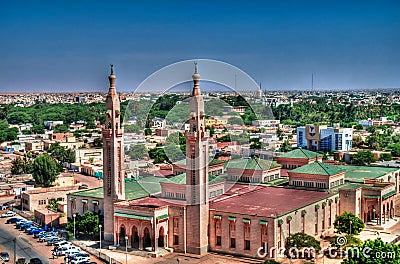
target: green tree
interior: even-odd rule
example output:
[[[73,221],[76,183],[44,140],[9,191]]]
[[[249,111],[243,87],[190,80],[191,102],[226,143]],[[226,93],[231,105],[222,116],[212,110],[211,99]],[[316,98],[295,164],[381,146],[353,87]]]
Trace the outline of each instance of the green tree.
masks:
[[[229,118],[228,119],[228,124],[235,125],[235,124],[238,125],[243,125],[243,121],[242,118],[234,116]]]
[[[98,148],[102,148],[103,144],[102,139],[100,136],[99,138],[95,138],[93,142],[93,147]]]
[[[321,249],[320,242],[315,239],[314,237],[309,235],[302,232],[292,234],[288,236],[285,242],[285,245],[286,249],[290,249],[290,248],[294,247],[298,249],[307,248],[311,248],[315,250],[315,253],[318,253]]]
[[[63,199],[62,197],[58,198],[51,198],[49,201],[47,206],[45,207],[53,211],[57,212],[58,210],[58,206],[57,202],[60,201],[64,200]]]
[[[77,234],[82,233],[88,235],[94,235],[98,233],[99,231],[100,218],[98,212],[87,211],[81,215],[77,215],[75,219],[75,230]],[[66,226],[67,231],[72,232],[74,231],[74,223],[73,218],[68,218],[67,228]]]
[[[368,240],[364,242],[362,246],[351,249],[346,259],[341,263],[345,264],[396,264],[400,263],[399,259],[400,253],[400,246],[396,244],[390,244],[382,241],[380,237],[374,240]],[[359,254],[355,253],[359,251]]]
[[[153,158],[153,163],[163,163],[164,161],[168,161],[168,158],[166,154],[165,153],[163,148],[154,148],[149,150],[149,155],[152,160]]]
[[[143,159],[145,154],[147,153],[147,149],[145,145],[145,144],[140,143],[142,144],[131,144],[130,148],[127,152],[127,153],[131,158],[133,160],[139,160]]]
[[[285,140],[282,145],[281,147],[281,151],[284,152],[288,152],[292,150],[292,146],[288,140]]]
[[[274,260],[267,260],[262,264],[280,264],[280,263]]]
[[[144,131],[145,135],[147,136],[148,135],[152,135],[152,130],[150,128],[146,128]]]
[[[56,142],[49,147],[48,151],[51,155],[52,157],[56,159],[62,164],[65,162],[70,163],[74,163],[76,160],[75,152],[72,150],[65,147],[61,146],[59,142]]]
[[[65,133],[69,132],[69,129],[67,125],[65,124],[60,124],[56,126],[53,132],[56,133]]]
[[[349,212],[344,212],[344,213],[336,217],[336,219],[334,223],[334,227],[338,230],[339,233],[343,233],[351,235],[358,235],[362,230],[365,226],[363,221],[359,218],[353,214]]]
[[[167,161],[171,162],[175,162],[179,160],[181,160],[185,158],[185,156],[182,152],[180,147],[176,145],[172,144],[170,144],[164,147],[164,152],[168,158]]]
[[[25,156],[23,159],[19,157],[17,157],[10,163],[12,164],[11,171],[12,174],[17,175],[24,173],[32,173],[33,167],[33,162]]]
[[[362,150],[360,151],[359,151],[355,154],[352,157],[352,164],[361,165],[368,165],[373,162],[375,162],[375,160],[374,156],[372,152],[368,150]]]
[[[352,235],[346,235],[345,238],[347,239],[343,240],[343,236],[336,236],[332,238],[330,242],[332,248],[333,247],[339,249],[345,249],[351,247],[355,247],[360,246],[362,245],[362,241],[358,238]],[[343,244],[343,242],[344,240],[345,244]]]
[[[9,114],[7,117],[7,121],[11,124],[24,124],[30,122],[30,118],[28,114],[22,111],[17,111],[19,112],[14,112]]]
[[[33,163],[33,179],[34,177],[36,183],[48,187],[55,181],[59,172],[59,167],[48,154],[42,154],[35,158],[34,162]]]
[[[37,134],[43,134],[45,133],[45,129],[44,125],[40,124],[41,125],[33,125],[33,127],[31,129],[32,133]]]
[[[379,160],[384,161],[389,161],[393,160],[393,158],[392,154],[388,153],[382,153],[379,158]]]
[[[14,175],[18,175],[23,173],[25,165],[23,161],[20,157],[16,157],[11,163],[12,165],[11,169],[11,173]]]

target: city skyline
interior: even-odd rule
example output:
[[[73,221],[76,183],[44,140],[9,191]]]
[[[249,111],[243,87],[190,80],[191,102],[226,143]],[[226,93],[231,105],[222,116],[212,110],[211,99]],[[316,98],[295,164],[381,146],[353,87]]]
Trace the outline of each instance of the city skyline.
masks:
[[[245,71],[266,90],[311,90],[311,74],[314,75],[314,90],[394,88],[400,87],[398,77],[400,52],[397,47],[400,39],[399,30],[400,20],[397,15],[400,5],[394,1],[375,2],[371,1],[336,1],[332,3],[287,1],[283,3],[273,1],[261,2],[227,1],[192,3],[181,1],[166,2],[152,1],[148,3],[120,1],[115,4],[103,1],[89,2],[65,1],[42,1],[38,3],[22,1],[15,3],[3,1],[0,5],[6,11],[0,19],[0,33],[5,37],[0,44],[1,55],[0,76],[7,81],[0,86],[1,92],[87,92],[94,91],[105,92],[104,85],[107,81],[103,77],[111,62],[116,65],[115,69],[119,77],[118,84],[122,92],[134,91],[145,78],[161,68],[178,61],[197,59],[214,59],[229,63]]]

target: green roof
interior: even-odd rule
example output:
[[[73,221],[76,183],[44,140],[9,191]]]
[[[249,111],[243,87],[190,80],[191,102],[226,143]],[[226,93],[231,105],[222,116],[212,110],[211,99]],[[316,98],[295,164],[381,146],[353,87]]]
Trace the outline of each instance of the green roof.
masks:
[[[165,178],[160,182],[168,182],[178,184],[186,184],[186,173],[182,173],[172,177]],[[209,184],[211,184],[216,183],[220,181],[224,181],[226,179],[226,175],[224,174],[222,174],[217,176],[211,175],[209,175]]]
[[[152,220],[152,216],[144,216],[132,214],[122,213],[114,213],[114,216],[124,217],[136,219],[142,220],[146,220],[150,221]]]
[[[261,159],[256,158],[258,159],[250,158],[252,159],[235,159],[231,160],[226,163],[226,168],[229,169],[229,168],[234,169],[239,169],[258,170],[265,170],[272,169],[280,167],[280,165],[274,161],[267,160]]]
[[[364,195],[364,198],[373,198],[376,199],[381,197],[378,195]]]
[[[159,220],[163,220],[169,218],[169,215],[167,214],[162,214],[164,215],[157,216],[158,221]]]
[[[337,167],[341,168],[341,169],[345,170],[345,179],[351,182],[360,182],[360,183],[364,182],[364,179],[375,179],[383,176],[394,171],[399,170],[399,168],[377,167],[379,166],[366,166],[344,165],[338,165]]]
[[[157,193],[161,192],[161,187],[159,183],[143,181],[139,180],[140,181],[131,181],[125,183],[125,196],[126,200],[133,200],[141,198]],[[73,192],[73,195],[83,197],[103,199],[103,187],[98,188],[88,189],[80,191]]]
[[[321,175],[332,176],[344,171],[344,169],[340,168],[337,166],[333,166],[322,162],[316,161],[297,168],[290,171],[292,172],[306,174],[312,174]]]
[[[215,165],[218,164],[224,163],[224,161],[219,160],[214,158],[214,160],[213,158],[210,162],[209,160],[209,166]],[[186,163],[186,159],[184,159],[174,162],[175,165],[178,165],[182,167],[185,167]]]
[[[278,157],[289,158],[303,158],[310,159],[322,156],[322,155],[316,152],[311,151],[304,149],[297,149],[290,151]]]
[[[396,194],[396,191],[394,190],[392,191],[387,193],[383,195],[383,199],[385,199],[391,196]]]

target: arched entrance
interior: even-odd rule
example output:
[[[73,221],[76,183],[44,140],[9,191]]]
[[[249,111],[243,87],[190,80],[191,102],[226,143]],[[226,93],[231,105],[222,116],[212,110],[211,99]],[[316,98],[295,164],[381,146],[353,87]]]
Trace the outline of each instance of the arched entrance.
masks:
[[[127,246],[126,245],[125,237],[126,235],[126,230],[124,225],[122,225],[120,226],[119,235],[119,245],[123,247]]]
[[[143,247],[145,248],[153,246],[151,244],[151,238],[149,229],[146,227],[144,230],[143,243]]]
[[[139,239],[138,230],[136,226],[133,226],[132,230],[131,243],[131,247],[134,248],[139,248]]]
[[[165,238],[164,229],[162,226],[159,230],[158,243],[158,247],[164,247],[164,242]]]

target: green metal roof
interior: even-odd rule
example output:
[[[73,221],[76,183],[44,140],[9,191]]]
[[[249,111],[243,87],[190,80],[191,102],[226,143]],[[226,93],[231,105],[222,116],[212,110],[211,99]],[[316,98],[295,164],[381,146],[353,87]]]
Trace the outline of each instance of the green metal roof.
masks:
[[[373,198],[376,199],[381,197],[378,195],[364,195],[364,198]]]
[[[243,222],[246,223],[250,223],[251,220],[246,218],[243,218]]]
[[[217,159],[211,159],[213,160],[209,161],[209,166],[210,166],[214,165],[223,163],[225,162]],[[186,165],[186,159],[184,159],[174,162],[175,165],[180,165],[178,166],[185,167]]]
[[[229,169],[240,169],[259,170],[265,170],[277,168],[281,166],[282,165],[280,165],[274,161],[259,159],[252,158],[250,159],[235,159],[231,160],[226,163],[226,168]]]
[[[125,183],[125,196],[126,200],[133,200],[141,198],[157,193],[161,192],[161,187],[159,183],[160,182],[140,181],[131,181]],[[98,188],[89,189],[73,192],[72,195],[83,197],[103,199],[103,187]]]
[[[363,183],[365,178],[368,179],[375,179],[383,176],[394,171],[396,171],[400,169],[398,168],[380,167],[376,166],[366,166],[344,165],[338,165],[337,167],[342,169],[345,170],[345,179],[351,182],[358,182]]]
[[[311,151],[304,149],[297,149],[290,151],[278,157],[289,158],[303,158],[310,159],[322,156],[322,155],[316,152]]]
[[[132,214],[122,213],[114,213],[114,216],[116,216],[130,218],[141,220],[145,220],[150,221],[152,220],[152,216],[144,216]]]
[[[214,215],[213,218],[216,219],[222,219],[222,216],[220,215]]]
[[[342,172],[345,171],[345,170],[336,166],[329,165],[322,162],[316,161],[297,168],[290,171],[292,172],[306,174],[312,174],[321,175],[332,176]]]
[[[163,220],[169,218],[169,215],[167,214],[162,214],[164,215],[157,216],[158,221],[159,220]]]
[[[266,220],[260,220],[260,224],[263,225],[267,225],[268,223],[268,221]]]
[[[396,194],[396,193],[395,189],[394,191],[389,192],[385,194],[381,197],[383,197],[383,199],[385,199],[391,196]]]
[[[236,219],[236,217],[230,216],[228,216],[228,220],[233,221],[237,220]]]
[[[161,181],[159,182],[168,182],[178,184],[186,184],[186,173],[182,173],[172,177],[165,178]],[[226,180],[226,177],[228,177],[224,174],[222,174],[217,176],[211,175],[209,175],[209,184],[212,184],[217,182]]]

